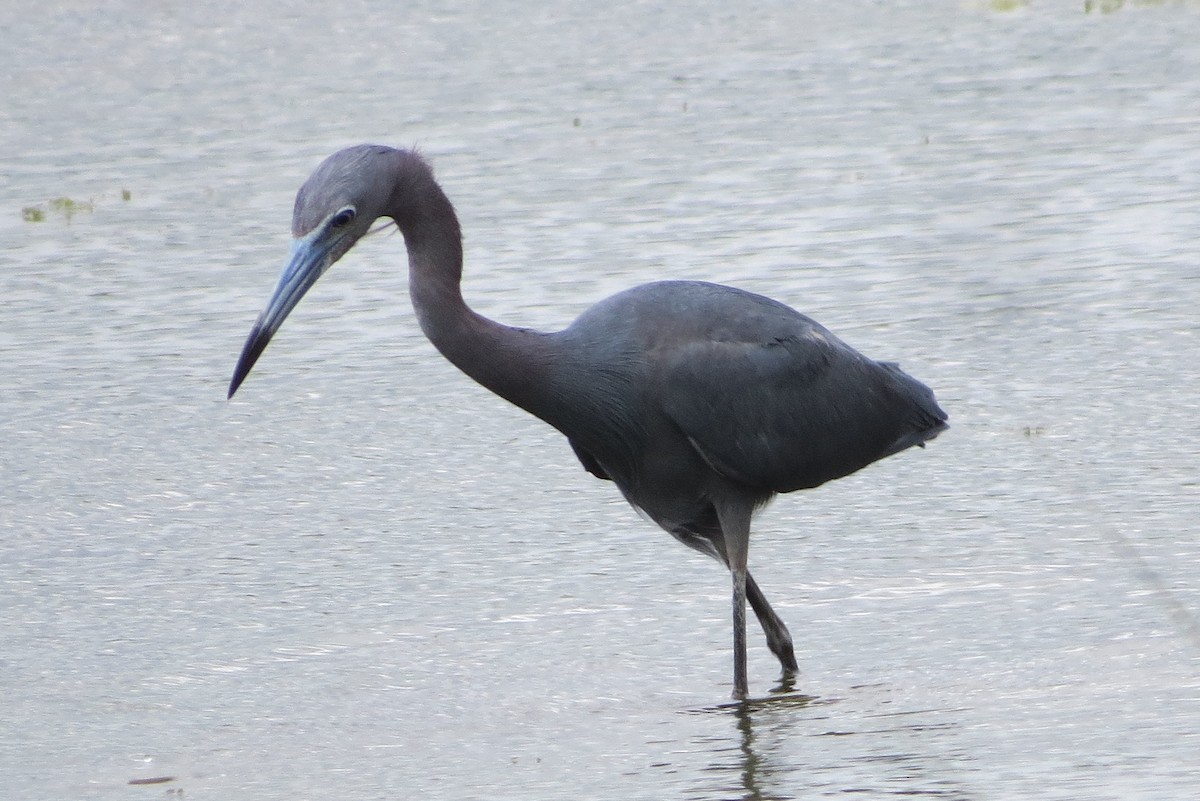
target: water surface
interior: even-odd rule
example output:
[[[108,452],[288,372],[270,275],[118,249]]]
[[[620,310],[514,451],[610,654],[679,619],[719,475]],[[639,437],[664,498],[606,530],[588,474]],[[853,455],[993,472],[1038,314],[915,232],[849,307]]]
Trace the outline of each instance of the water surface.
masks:
[[[1196,539],[1200,302],[1200,54],[1195,3],[1066,4],[852,3],[659,4],[371,3],[53,3],[0,22],[0,308],[0,694],[0,769],[9,799],[243,798],[602,799],[795,799],[827,796],[1069,799],[1192,798],[1198,790],[1200,547]],[[579,468],[562,437],[461,377],[421,336],[407,301],[400,237],[375,236],[337,267],[291,317],[233,403],[223,398],[236,355],[285,255],[293,191],[323,155],[360,140],[422,146],[457,206],[467,233],[467,297],[479,310],[516,324],[560,328],[594,299],[640,281],[677,276],[730,282],[795,304],[874,357],[895,359],[935,388],[954,425],[939,441],[812,492],[782,498],[758,520],[750,561],[796,638],[803,674],[793,692],[772,695],[777,666],[756,637],[750,665],[754,704],[729,707],[728,582],[716,565],[679,547]]]

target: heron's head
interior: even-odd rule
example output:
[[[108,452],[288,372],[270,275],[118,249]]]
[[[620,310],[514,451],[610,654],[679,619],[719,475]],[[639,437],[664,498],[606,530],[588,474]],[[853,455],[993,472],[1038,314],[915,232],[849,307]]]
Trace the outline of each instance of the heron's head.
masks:
[[[292,223],[293,241],[289,257],[270,300],[256,322],[243,348],[229,388],[229,398],[234,394],[284,320],[305,294],[332,265],[349,251],[379,217],[389,215],[398,176],[406,162],[418,157],[405,151],[377,145],[360,145],[336,152],[319,165],[297,193]]]

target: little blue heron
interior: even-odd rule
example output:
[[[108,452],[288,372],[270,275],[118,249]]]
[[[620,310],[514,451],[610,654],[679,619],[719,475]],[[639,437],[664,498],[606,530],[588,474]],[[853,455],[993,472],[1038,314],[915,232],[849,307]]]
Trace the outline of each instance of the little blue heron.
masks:
[[[415,151],[363,144],[328,156],[299,190],[295,201],[291,252],[277,286],[244,345],[229,388],[231,398],[288,314],[317,280],[361,238],[378,218],[390,218],[403,234],[408,254],[410,296],[423,332],[450,362],[488,389],[563,432],[584,468],[598,478],[613,481],[629,502],[682,543],[722,562],[731,572],[733,585],[734,699],[747,697],[745,607],[748,599],[787,681],[798,671],[790,634],[746,568],[752,515],[779,493],[815,487],[935,437],[948,426],[931,390],[891,364],[865,358],[812,319],[772,299],[727,286],[695,281],[663,281],[636,286],[592,305],[567,329],[552,333],[502,325],[471,310],[461,297],[462,239],[456,212],[425,161]]]

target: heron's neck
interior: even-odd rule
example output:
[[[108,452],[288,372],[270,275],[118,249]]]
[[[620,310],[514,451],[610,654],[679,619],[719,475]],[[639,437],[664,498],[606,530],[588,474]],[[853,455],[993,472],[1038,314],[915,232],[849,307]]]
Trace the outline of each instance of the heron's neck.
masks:
[[[538,391],[545,388],[555,358],[548,338],[539,332],[506,326],[484,317],[468,307],[461,294],[462,248],[460,226],[451,204],[439,188],[426,196],[427,203],[424,212],[399,222],[404,234],[408,251],[410,296],[423,332],[443,355],[466,374],[490,390],[543,419],[552,412],[545,408],[546,393]]]

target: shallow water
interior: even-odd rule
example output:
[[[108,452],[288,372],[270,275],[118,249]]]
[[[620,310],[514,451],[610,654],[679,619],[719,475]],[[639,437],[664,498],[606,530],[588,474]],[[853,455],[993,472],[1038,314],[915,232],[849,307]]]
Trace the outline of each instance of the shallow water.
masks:
[[[1196,538],[1200,168],[1200,9],[1189,3],[1021,4],[1017,3],[669,4],[458,3],[220,4],[57,3],[0,22],[0,306],[0,694],[0,769],[7,798],[795,799],[829,795],[1079,799],[1190,798],[1200,790],[1200,546]],[[895,360],[935,388],[954,425],[940,440],[815,491],[782,498],[758,519],[750,562],[796,637],[803,676],[791,692],[771,694],[777,668],[757,637],[751,643],[752,704],[731,707],[727,578],[640,519],[605,485],[582,472],[562,437],[461,377],[421,336],[407,302],[399,237],[375,236],[337,267],[290,318],[234,402],[223,400],[235,357],[284,260],[293,192],[321,156],[358,140],[422,145],[459,210],[467,235],[467,297],[480,311],[523,326],[562,327],[590,301],[645,279],[686,276],[735,283],[801,307],[870,355]]]

